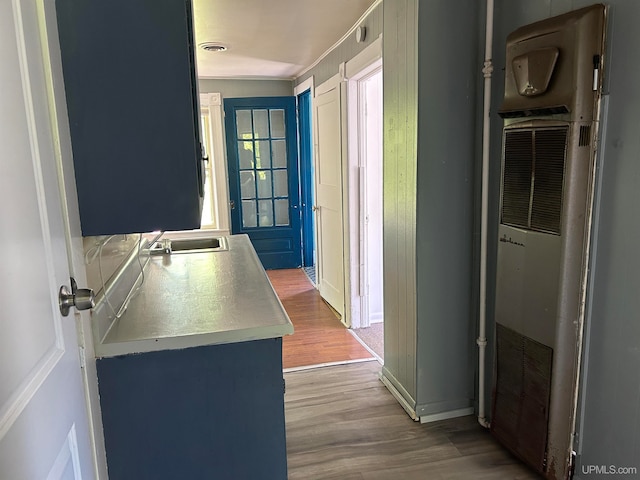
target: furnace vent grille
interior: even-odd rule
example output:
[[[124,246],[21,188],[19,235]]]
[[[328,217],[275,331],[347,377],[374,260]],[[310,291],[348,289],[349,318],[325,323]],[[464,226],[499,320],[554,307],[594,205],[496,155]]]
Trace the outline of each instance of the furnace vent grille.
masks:
[[[512,451],[539,472],[543,474],[548,432],[548,420],[551,385],[553,350],[549,347],[497,323],[496,327],[497,349],[497,357],[496,380],[491,427],[492,433]]]
[[[531,196],[531,188],[533,161],[532,134],[530,130],[521,131],[517,130],[506,133],[504,154],[505,158],[503,180],[502,223],[528,228]]]
[[[579,142],[578,144],[580,147],[585,146],[589,146],[590,142],[591,133],[591,129],[590,125],[582,125],[584,126],[580,126],[579,133]]]
[[[504,157],[501,222],[506,225],[547,233],[560,234],[563,184],[567,145],[567,126],[557,128],[547,128],[513,129],[505,131]]]

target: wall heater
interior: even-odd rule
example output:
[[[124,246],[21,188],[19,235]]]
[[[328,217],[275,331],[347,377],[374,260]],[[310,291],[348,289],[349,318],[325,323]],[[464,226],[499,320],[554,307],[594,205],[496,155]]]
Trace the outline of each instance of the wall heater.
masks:
[[[491,433],[516,455],[545,477],[551,479],[568,478],[570,468],[582,326],[585,275],[588,250],[598,115],[604,38],[605,6],[595,5],[520,28],[507,37],[505,95],[499,113],[504,119],[496,289],[496,354],[491,425]]]

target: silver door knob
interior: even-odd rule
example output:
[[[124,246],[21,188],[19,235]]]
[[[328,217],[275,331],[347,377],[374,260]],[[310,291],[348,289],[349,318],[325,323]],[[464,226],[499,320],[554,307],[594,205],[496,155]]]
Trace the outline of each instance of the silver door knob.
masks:
[[[92,289],[78,289],[75,279],[71,276],[71,291],[64,285],[60,287],[59,294],[59,305],[60,311],[63,316],[68,316],[71,307],[74,307],[78,310],[85,310],[93,308],[95,305],[95,295]]]

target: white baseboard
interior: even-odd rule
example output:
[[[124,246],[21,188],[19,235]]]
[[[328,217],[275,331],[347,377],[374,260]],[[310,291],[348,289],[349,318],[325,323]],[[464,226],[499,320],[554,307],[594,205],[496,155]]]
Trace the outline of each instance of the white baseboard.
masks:
[[[414,421],[419,421],[419,417],[417,415],[415,411],[399,391],[394,386],[389,379],[388,380],[382,372],[380,375],[380,379],[382,382],[407,413]]]

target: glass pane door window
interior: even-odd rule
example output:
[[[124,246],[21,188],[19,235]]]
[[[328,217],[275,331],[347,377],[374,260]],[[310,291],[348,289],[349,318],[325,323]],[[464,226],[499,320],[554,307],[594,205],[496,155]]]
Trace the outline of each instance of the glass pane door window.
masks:
[[[253,98],[225,99],[225,120],[229,174],[229,188],[231,205],[232,234],[246,233],[250,238],[265,268],[293,268],[301,265],[301,245],[296,110],[295,97],[265,97]]]
[[[242,221],[243,228],[260,228],[290,225],[289,208],[289,195],[285,117],[283,109],[240,109],[236,110],[236,146],[239,163]]]

